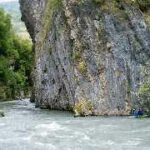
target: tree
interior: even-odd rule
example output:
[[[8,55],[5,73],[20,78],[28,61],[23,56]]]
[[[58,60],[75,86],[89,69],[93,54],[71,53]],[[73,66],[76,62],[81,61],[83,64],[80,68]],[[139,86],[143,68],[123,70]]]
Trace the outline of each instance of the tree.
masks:
[[[22,39],[15,34],[12,28],[10,16],[5,13],[1,8],[0,10],[0,59],[0,99],[16,99],[20,94],[22,92],[28,91],[30,86],[31,86],[31,82],[30,75],[32,63],[32,45],[30,41]]]

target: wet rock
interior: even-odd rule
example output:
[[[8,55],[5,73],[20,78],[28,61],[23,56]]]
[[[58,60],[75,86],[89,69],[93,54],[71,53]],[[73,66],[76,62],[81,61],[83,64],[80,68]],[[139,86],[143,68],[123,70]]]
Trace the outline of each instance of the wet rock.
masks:
[[[5,115],[3,111],[1,109],[0,111],[0,117],[4,117]]]

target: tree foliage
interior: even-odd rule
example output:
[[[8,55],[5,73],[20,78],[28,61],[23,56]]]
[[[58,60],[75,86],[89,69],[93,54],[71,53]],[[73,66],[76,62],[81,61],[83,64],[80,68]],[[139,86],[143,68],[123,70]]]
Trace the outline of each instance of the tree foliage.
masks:
[[[31,84],[30,76],[32,61],[32,46],[30,41],[22,39],[15,34],[12,28],[10,16],[5,13],[1,8],[0,10],[0,99],[13,99],[17,98],[20,94],[22,92],[27,90]]]
[[[147,113],[150,115],[150,78],[142,85],[141,86],[139,90],[140,103],[142,107],[146,108]]]

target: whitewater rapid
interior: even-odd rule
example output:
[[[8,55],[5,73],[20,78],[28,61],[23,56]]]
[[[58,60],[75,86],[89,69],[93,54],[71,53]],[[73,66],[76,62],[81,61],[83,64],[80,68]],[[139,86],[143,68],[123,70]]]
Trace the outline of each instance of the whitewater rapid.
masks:
[[[0,103],[0,109],[4,110],[6,115],[4,118],[0,118],[0,150],[150,150],[150,119],[142,119],[142,120],[124,117],[94,117],[78,118],[74,118],[72,114],[67,112],[51,111],[45,110],[41,110],[34,107],[34,104],[31,104],[28,100],[19,101],[7,102]]]

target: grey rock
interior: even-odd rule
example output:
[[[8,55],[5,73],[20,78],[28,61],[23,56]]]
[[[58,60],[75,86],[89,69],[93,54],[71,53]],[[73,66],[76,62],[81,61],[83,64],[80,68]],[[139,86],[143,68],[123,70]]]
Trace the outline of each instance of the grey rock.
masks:
[[[138,91],[139,87],[146,79],[150,72],[150,61],[150,27],[146,24],[143,13],[135,6],[124,2],[119,2],[114,9],[105,10],[103,4],[99,5],[94,3],[94,0],[85,0],[80,2],[76,0],[61,0],[59,6],[54,6],[54,0],[20,0],[22,15],[22,20],[25,21],[27,28],[32,38],[34,44],[35,58],[34,56],[35,64],[32,75],[34,80],[33,97],[37,107],[61,110],[73,110],[78,114],[84,110],[86,114],[105,115],[128,115],[132,107],[139,106]],[[104,2],[109,6],[113,1]],[[82,104],[83,99],[88,102]],[[93,107],[83,106],[89,104]],[[117,8],[117,12],[113,11]],[[58,0],[55,3],[60,2]]]
[[[4,117],[5,115],[3,111],[1,109],[0,111],[0,117]]]

